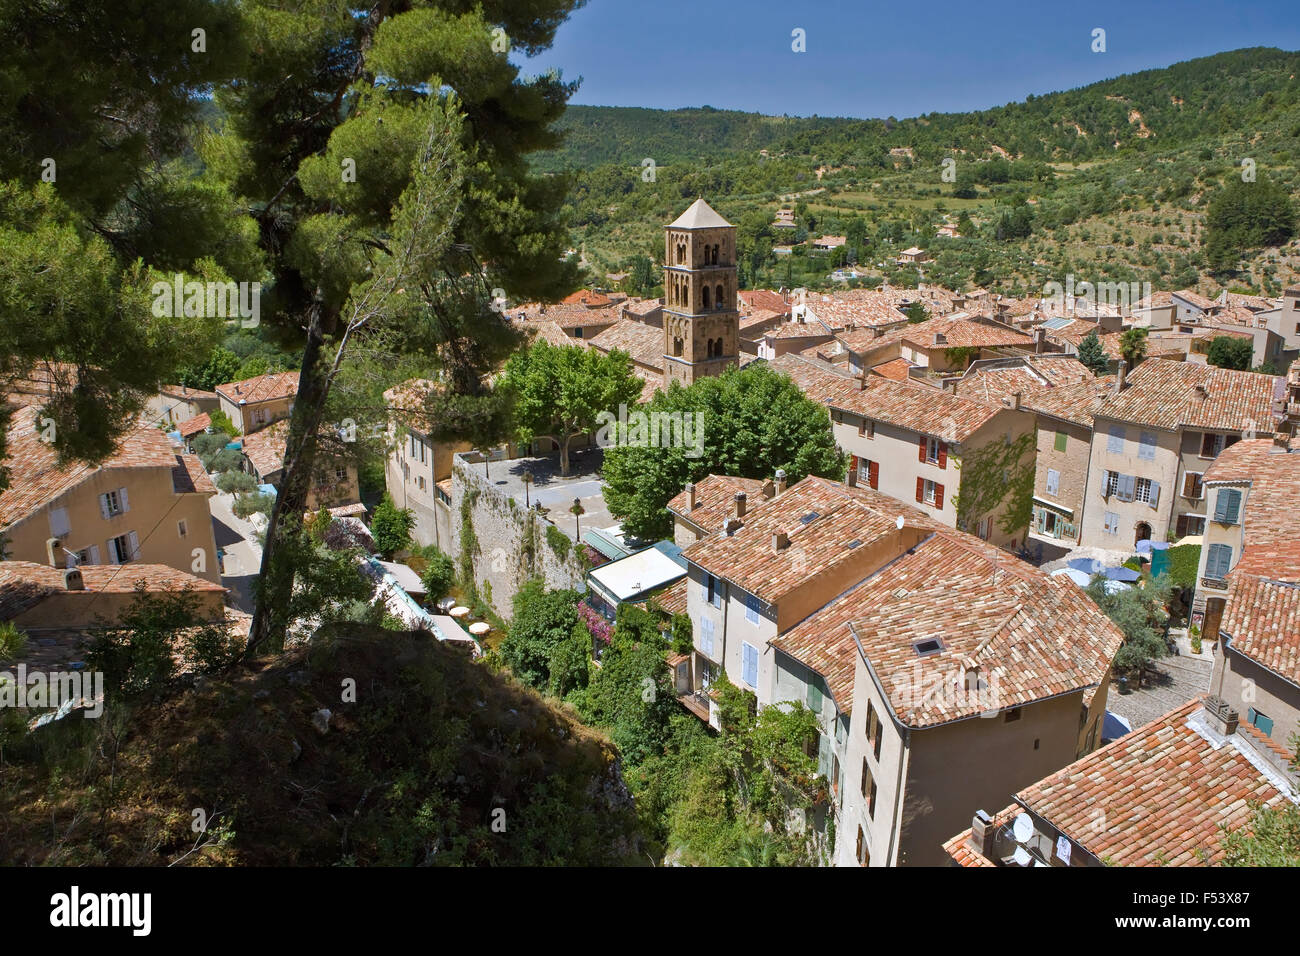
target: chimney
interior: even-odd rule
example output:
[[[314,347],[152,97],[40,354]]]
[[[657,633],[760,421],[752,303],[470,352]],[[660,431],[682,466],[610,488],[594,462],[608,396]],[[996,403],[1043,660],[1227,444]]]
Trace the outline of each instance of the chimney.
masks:
[[[63,567],[63,551],[61,539],[52,537],[46,541],[47,555],[47,559],[50,566],[54,568],[59,568]]]
[[[854,467],[851,462],[847,476],[847,486],[851,488],[857,488],[857,473],[858,469]]]
[[[696,487],[693,482],[686,484],[685,489],[688,495],[688,511],[693,510],[696,506]]]
[[[1198,398],[1203,399],[1208,398],[1208,391],[1206,387],[1203,383],[1197,383],[1194,387]]]
[[[769,500],[775,496],[775,488],[773,482],[769,479],[763,483],[761,491],[764,498]]]
[[[1019,411],[1021,408],[1022,392],[1018,390],[1011,392],[1010,399],[1010,407],[1014,410]]]
[[[775,497],[785,492],[787,484],[786,481],[786,474],[784,469],[778,469],[775,474]]]
[[[70,568],[63,571],[63,578],[65,589],[69,591],[83,591],[85,588],[82,572],[76,568]]]
[[[1127,364],[1125,360],[1120,360],[1117,367],[1116,380],[1113,394],[1117,395],[1122,391],[1125,386],[1125,376]]]
[[[788,534],[784,531],[775,531],[772,536],[772,548],[774,552],[779,552],[785,549],[789,544],[789,539]]]
[[[1224,700],[1216,696],[1208,696],[1204,702],[1204,710],[1211,725],[1221,734],[1228,736],[1236,733],[1238,725],[1239,714]]]
[[[976,812],[972,821],[969,847],[988,860],[993,861],[996,833],[993,819],[982,809]]]
[[[735,503],[735,518],[742,518],[746,515],[747,497],[746,492],[737,492],[734,497]]]

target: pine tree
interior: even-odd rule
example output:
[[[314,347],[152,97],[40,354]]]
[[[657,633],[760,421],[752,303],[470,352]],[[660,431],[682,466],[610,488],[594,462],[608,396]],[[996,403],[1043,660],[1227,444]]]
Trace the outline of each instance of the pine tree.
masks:
[[[1098,332],[1094,329],[1085,336],[1078,347],[1076,355],[1076,359],[1096,375],[1105,375],[1109,370],[1110,362],[1099,340]]]

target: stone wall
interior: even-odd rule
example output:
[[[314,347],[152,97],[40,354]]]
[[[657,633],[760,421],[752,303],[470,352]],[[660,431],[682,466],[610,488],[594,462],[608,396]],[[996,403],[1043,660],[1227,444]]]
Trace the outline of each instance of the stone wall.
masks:
[[[467,541],[470,546],[474,580],[481,596],[503,618],[510,618],[513,597],[522,583],[534,575],[543,578],[548,588],[585,590],[585,569],[579,556],[579,546],[571,544],[563,559],[548,541],[547,528],[556,526],[537,512],[527,512],[522,504],[489,483],[463,455],[457,455],[453,465],[450,519],[447,553],[455,560],[458,573],[465,567],[464,551]]]

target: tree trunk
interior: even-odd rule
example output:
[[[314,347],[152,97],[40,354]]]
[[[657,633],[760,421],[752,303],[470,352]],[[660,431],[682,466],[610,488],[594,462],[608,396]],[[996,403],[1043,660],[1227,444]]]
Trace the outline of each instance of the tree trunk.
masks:
[[[572,437],[574,437],[573,433],[566,431],[561,444],[561,476],[566,478],[569,474],[570,463],[569,460],[569,447]]]
[[[324,341],[321,306],[313,306],[301,368],[299,388],[291,416],[281,480],[268,527],[256,591],[256,603],[245,655],[250,657],[259,649],[280,649],[289,620],[289,610],[295,574],[292,549],[285,544],[294,541],[301,531],[315,462],[318,432],[329,383],[320,366]]]

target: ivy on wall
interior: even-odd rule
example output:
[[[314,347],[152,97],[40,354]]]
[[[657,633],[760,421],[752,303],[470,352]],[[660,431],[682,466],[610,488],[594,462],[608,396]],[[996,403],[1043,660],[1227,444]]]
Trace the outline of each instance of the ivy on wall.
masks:
[[[477,599],[477,588],[474,571],[474,557],[479,549],[479,544],[473,523],[472,510],[479,495],[479,488],[467,486],[460,505],[461,526],[460,531],[460,566],[459,571],[461,587],[466,591],[466,595],[471,601]]]
[[[1003,534],[1011,535],[1028,526],[1032,516],[1032,500],[1035,476],[1036,435],[1030,431],[1010,443],[993,441],[963,455],[954,465],[960,472],[960,492],[956,501],[958,528],[970,532],[982,518],[997,510],[1005,501],[1008,505],[996,524]]]

